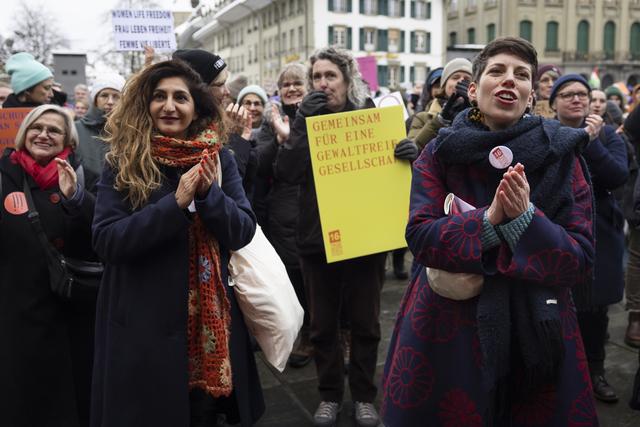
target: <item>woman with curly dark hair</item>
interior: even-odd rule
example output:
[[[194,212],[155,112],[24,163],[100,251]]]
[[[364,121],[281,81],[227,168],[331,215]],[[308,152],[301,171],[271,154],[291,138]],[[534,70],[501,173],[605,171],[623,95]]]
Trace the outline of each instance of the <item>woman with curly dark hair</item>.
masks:
[[[106,130],[110,150],[98,189],[93,229],[94,247],[105,263],[105,274],[98,303],[92,415],[92,426],[210,426],[222,415],[231,423],[253,424],[265,409],[254,358],[244,322],[228,282],[229,253],[250,243],[255,230],[255,217],[246,198],[233,157],[223,145],[226,130],[221,119],[222,112],[197,74],[181,60],[172,60],[151,65],[131,79],[125,87],[121,101],[109,117]]]

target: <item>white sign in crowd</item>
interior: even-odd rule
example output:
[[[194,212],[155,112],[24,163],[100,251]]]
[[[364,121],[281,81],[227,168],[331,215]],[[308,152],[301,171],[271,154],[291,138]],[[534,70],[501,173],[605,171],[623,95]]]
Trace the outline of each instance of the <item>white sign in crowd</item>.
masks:
[[[125,10],[112,10],[111,15],[116,50],[121,51],[142,51],[146,45],[152,47],[159,52],[176,50],[176,42],[173,24],[173,16],[170,10]]]

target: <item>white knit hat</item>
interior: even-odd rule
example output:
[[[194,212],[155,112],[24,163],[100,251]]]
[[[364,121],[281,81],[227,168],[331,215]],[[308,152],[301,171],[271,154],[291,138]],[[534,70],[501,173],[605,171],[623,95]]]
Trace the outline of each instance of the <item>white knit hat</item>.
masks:
[[[97,76],[91,88],[90,94],[92,102],[95,104],[95,100],[99,92],[107,88],[116,90],[121,92],[126,82],[124,78],[120,75],[116,73],[106,73]]]

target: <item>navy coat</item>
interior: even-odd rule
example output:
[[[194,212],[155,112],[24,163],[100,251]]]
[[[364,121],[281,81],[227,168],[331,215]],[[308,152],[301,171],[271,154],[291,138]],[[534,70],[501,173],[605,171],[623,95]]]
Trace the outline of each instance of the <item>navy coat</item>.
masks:
[[[180,176],[178,168],[161,168],[164,176],[161,188],[153,191],[146,205],[133,211],[122,193],[114,189],[114,170],[106,166],[98,186],[97,206],[93,226],[94,247],[106,263],[105,274],[98,300],[96,327],[96,353],[94,366],[92,427],[135,427],[144,426],[165,427],[188,426],[190,417],[187,341],[188,276],[188,232],[191,221],[190,216],[176,204],[175,195]],[[223,283],[228,284],[229,251],[240,249],[251,241],[255,230],[255,217],[246,198],[233,156],[227,149],[221,149],[220,154],[222,169],[222,189],[214,183],[205,199],[196,198],[195,206],[205,225],[217,239],[220,246]],[[241,422],[244,427],[253,424],[264,411],[264,403],[254,358],[245,324],[231,288],[227,287],[232,322],[230,344],[234,394],[223,406],[232,406],[227,416],[230,423]]]
[[[574,167],[572,185],[574,196],[571,216],[564,227],[553,222],[538,208],[513,251],[502,241],[497,250],[497,258],[483,251],[481,240],[483,215],[491,202],[502,171],[487,168],[482,164],[462,165],[444,165],[435,154],[433,141],[425,147],[413,166],[410,214],[406,234],[408,245],[419,265],[401,303],[392,335],[382,380],[383,400],[381,411],[384,425],[390,427],[431,426],[438,427],[491,425],[487,415],[490,399],[482,379],[483,359],[477,325],[477,297],[462,301],[452,300],[436,294],[428,283],[424,266],[455,272],[502,275],[516,287],[535,283],[555,290],[561,319],[565,357],[559,368],[557,383],[546,385],[537,393],[530,393],[525,399],[512,393],[507,396],[512,410],[512,427],[538,426],[557,427],[575,425],[595,427],[598,423],[584,348],[580,335],[571,294],[572,287],[583,283],[593,261],[593,246],[591,216],[591,191],[577,159]],[[478,208],[468,212],[446,216],[443,209],[445,197],[450,192]],[[512,379],[521,373],[513,368]]]
[[[605,138],[600,137],[589,143],[583,153],[591,175],[596,209],[596,252],[594,270],[595,277],[593,289],[592,306],[604,306],[618,302],[622,299],[624,287],[623,266],[624,238],[623,232],[624,218],[622,210],[611,192],[625,183],[629,175],[626,144],[616,133],[613,127],[606,125],[603,129]],[[577,307],[582,309],[587,307]]]

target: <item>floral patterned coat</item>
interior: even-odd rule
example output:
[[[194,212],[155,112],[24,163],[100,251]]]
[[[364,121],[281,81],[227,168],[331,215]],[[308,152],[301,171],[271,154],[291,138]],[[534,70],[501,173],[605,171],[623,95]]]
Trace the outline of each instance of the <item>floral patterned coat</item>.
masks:
[[[483,215],[492,199],[502,171],[482,169],[478,166],[449,165],[445,168],[434,154],[433,141],[424,150],[414,165],[411,198],[411,210],[406,235],[408,244],[418,264],[455,272],[483,273],[492,270],[507,277],[514,286],[526,286],[528,282],[557,287],[565,350],[565,356],[557,383],[548,385],[542,392],[517,400],[510,395],[511,426],[598,426],[585,352],[577,324],[575,308],[571,298],[571,287],[580,284],[589,274],[593,261],[593,251],[591,191],[577,160],[572,179],[574,204],[569,225],[564,228],[554,223],[537,208],[531,222],[512,252],[505,242],[497,250],[497,258],[483,256],[481,241]],[[477,297],[463,301],[455,301],[435,294],[427,282],[425,268],[419,268],[414,275],[400,306],[383,375],[383,396],[382,413],[385,426],[487,426],[488,391],[484,389],[482,379],[482,357],[476,319]],[[480,208],[461,214],[446,217],[443,210],[444,199],[449,192]]]

